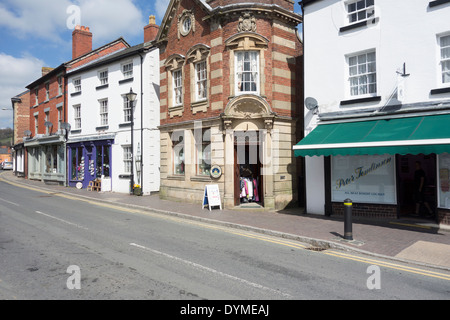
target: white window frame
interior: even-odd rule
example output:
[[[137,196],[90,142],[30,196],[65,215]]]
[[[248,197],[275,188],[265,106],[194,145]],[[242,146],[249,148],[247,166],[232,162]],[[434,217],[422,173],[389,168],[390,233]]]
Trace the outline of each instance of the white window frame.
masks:
[[[73,80],[74,92],[81,92],[81,77],[79,77],[74,79]]]
[[[62,78],[63,78],[60,74],[57,78],[58,86],[58,96],[62,95],[63,94],[63,90],[62,85],[63,87]]]
[[[183,76],[182,69],[177,69],[172,71],[173,95],[173,100],[172,102],[173,106],[178,106],[183,104]]]
[[[109,80],[108,78],[109,76],[108,70],[106,69],[98,72],[98,76],[100,84],[101,85],[107,85]]]
[[[46,96],[45,101],[49,101],[50,97],[50,82],[46,82],[45,85],[45,90]]]
[[[74,129],[81,129],[81,104],[78,104],[73,106],[74,116]]]
[[[239,51],[235,52],[235,91],[236,95],[245,94],[260,94],[260,52],[256,50],[249,50],[247,51]],[[256,87],[255,90],[245,90],[245,84],[241,82],[250,83],[248,84],[254,83]],[[250,61],[245,61],[245,53],[256,54],[255,61],[252,60],[250,55]],[[244,74],[248,74],[252,78],[250,81],[246,81]],[[250,70],[245,70],[246,63],[250,63]],[[241,57],[243,58],[241,62]]]
[[[450,85],[450,34],[448,33],[438,36],[439,59],[439,66],[440,64],[439,73],[439,83],[444,86]],[[442,45],[442,41],[443,37],[448,39],[448,43],[444,46]],[[448,56],[444,58],[444,53],[443,55],[444,50],[449,51]],[[444,81],[444,74],[447,74],[447,81]],[[447,65],[447,69],[448,70],[444,71],[444,66]]]
[[[34,114],[34,119],[35,133],[35,137],[38,133],[39,126],[38,117],[39,117],[37,113],[35,116]]]
[[[35,89],[35,105],[36,107],[39,103],[39,88],[35,88],[34,91]]]
[[[133,78],[133,61],[128,61],[130,62],[123,63],[121,66],[122,73],[123,75],[123,79],[128,79]]]
[[[373,97],[377,95],[378,85],[377,81],[376,58],[376,50],[370,50],[362,52],[347,55],[347,69],[348,97],[354,98],[369,97]],[[375,59],[372,61],[368,61],[369,55]],[[357,86],[353,80],[357,80]],[[361,89],[366,88],[365,92]],[[356,88],[357,92],[352,91]]]
[[[100,122],[100,126],[107,126],[108,124],[108,99],[106,98],[104,99],[100,99],[99,102],[99,108]]]
[[[207,99],[207,64],[206,60],[202,60],[202,61],[195,63],[195,95],[196,101],[202,101]]]
[[[132,149],[131,145],[124,145],[122,146],[123,150],[123,162],[124,168],[123,166],[124,172],[125,173],[131,173],[133,159],[132,161]]]
[[[374,5],[375,0],[355,0],[353,1],[348,1],[345,3],[345,7],[347,14],[347,18],[348,24],[351,24],[360,22],[375,18],[375,3]]]
[[[130,123],[132,119],[133,114],[132,113],[132,102],[128,101],[127,97],[125,96],[123,96],[123,114],[124,118],[123,118],[125,123]]]

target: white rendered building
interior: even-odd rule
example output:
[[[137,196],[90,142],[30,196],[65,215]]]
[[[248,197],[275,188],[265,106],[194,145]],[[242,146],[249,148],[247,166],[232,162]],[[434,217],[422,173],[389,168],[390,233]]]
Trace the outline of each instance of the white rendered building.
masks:
[[[415,164],[419,161],[426,174],[425,197],[432,209],[431,218],[441,223],[449,223],[450,198],[448,173],[450,169],[450,134],[448,122],[450,116],[450,0],[410,0],[406,1],[378,0],[303,0],[302,4],[304,17],[304,52],[305,138],[293,147],[297,156],[304,156],[306,161],[306,209],[307,213],[328,214],[342,212],[342,202],[347,199],[353,200],[354,212],[363,215],[368,212],[379,217],[398,217],[416,212],[414,189]]]
[[[128,193],[148,194],[159,191],[160,180],[159,171],[160,155],[159,119],[159,51],[150,41],[130,48],[127,48],[68,72],[68,121],[71,127],[68,143],[68,171],[69,185],[87,187],[92,180],[102,179],[101,190]],[[127,94],[131,91],[137,95],[134,102],[128,101]]]

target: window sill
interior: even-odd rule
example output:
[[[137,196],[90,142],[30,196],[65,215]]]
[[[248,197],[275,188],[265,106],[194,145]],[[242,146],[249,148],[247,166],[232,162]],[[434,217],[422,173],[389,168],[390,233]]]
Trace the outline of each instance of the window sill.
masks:
[[[184,181],[185,179],[185,175],[183,174],[175,174],[173,175],[168,175],[167,178],[169,180],[173,180]]]
[[[96,127],[97,132],[98,131],[103,130],[105,130],[109,129],[109,125],[102,125],[104,126],[100,126]]]
[[[356,104],[360,103],[371,102],[377,102],[381,101],[381,96],[375,96],[373,97],[359,98],[347,100],[341,101],[340,104],[341,106],[346,105]]]
[[[190,178],[191,181],[206,182],[211,182],[212,180],[210,176],[208,175],[197,175]]]
[[[100,90],[103,89],[108,88],[109,84],[103,84],[105,85],[101,85],[96,87],[96,90]]]
[[[450,0],[437,0],[429,2],[429,7],[432,8],[443,4],[450,3]]]
[[[123,79],[124,80],[119,80],[119,85],[130,82],[131,82],[135,79],[132,77],[131,78]]]
[[[131,174],[120,174],[118,177],[121,179],[130,179],[131,178]]]
[[[380,18],[376,17],[374,18],[370,18],[370,19],[354,23],[340,28],[339,31],[341,33],[347,32],[348,31],[365,27],[369,26],[370,24],[374,25],[374,24],[378,23],[379,19]]]
[[[130,127],[131,126],[131,122],[124,122],[126,123],[121,123],[119,124],[119,128],[126,127]]]
[[[450,87],[448,87],[444,88],[433,89],[430,91],[430,95],[441,94],[446,93],[450,93]]]
[[[76,134],[81,133],[81,129],[74,129],[69,132],[72,134]]]
[[[77,92],[71,93],[71,97],[72,97],[76,96],[81,95],[81,91],[79,91]]]

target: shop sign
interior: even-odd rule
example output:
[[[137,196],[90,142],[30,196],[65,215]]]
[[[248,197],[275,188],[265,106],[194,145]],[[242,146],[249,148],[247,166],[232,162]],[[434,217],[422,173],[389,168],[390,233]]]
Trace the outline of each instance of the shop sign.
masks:
[[[393,155],[363,155],[361,156],[336,156],[332,157],[332,182],[331,180],[332,201],[339,202],[349,198],[354,202],[369,203],[396,204],[395,159]]]

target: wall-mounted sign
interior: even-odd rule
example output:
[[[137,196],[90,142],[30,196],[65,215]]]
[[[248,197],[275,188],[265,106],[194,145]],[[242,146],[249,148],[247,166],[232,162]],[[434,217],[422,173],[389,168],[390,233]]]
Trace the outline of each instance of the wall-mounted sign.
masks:
[[[210,174],[212,178],[218,179],[222,175],[222,171],[221,167],[217,165],[213,165],[211,168]]]
[[[370,203],[396,204],[395,158],[393,155],[364,155],[362,156],[336,156],[332,157],[332,174],[331,183],[332,201],[337,202],[342,202],[349,197],[353,202]]]

